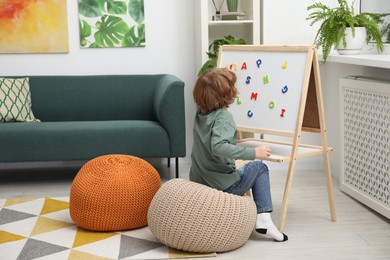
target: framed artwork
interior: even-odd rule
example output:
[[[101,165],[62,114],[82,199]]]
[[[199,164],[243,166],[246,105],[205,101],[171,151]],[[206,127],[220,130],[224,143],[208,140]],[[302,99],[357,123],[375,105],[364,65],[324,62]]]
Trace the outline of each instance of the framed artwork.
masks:
[[[0,53],[69,53],[67,16],[67,0],[0,0]]]
[[[144,6],[144,0],[78,0],[79,14],[79,21],[80,43],[81,48],[101,48],[124,47],[145,47],[145,41]]]

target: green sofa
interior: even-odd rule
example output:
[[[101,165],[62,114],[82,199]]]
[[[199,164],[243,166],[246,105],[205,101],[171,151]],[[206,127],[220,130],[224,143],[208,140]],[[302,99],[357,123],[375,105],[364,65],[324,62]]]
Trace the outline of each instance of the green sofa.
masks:
[[[171,158],[176,158],[176,177],[178,177],[178,158],[186,156],[185,131],[184,94],[184,82],[172,75],[164,74],[156,75],[149,74],[145,75],[83,75],[61,76],[29,76],[33,114],[42,122],[16,123],[0,123],[0,163],[62,161],[89,160],[98,156],[109,154],[127,154],[143,158],[168,158],[168,167]]]

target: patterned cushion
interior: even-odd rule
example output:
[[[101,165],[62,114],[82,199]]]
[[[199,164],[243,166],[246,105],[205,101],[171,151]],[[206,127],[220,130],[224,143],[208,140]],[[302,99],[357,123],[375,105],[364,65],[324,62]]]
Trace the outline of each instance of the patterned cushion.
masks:
[[[27,78],[11,79],[13,78],[0,78],[0,122],[39,122],[39,120],[35,118],[31,109],[31,100],[29,83],[29,79]]]

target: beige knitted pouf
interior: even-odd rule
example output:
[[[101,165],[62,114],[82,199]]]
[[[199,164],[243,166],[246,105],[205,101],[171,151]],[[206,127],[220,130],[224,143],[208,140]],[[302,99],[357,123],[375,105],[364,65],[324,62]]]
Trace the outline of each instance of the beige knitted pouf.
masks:
[[[87,162],[80,170],[73,181],[70,193],[70,202],[69,209],[72,220],[80,227],[88,230],[99,231],[110,231],[132,229],[147,225],[147,215],[148,209],[154,195],[160,187],[160,176],[154,167],[144,160],[134,156],[114,154],[98,157]]]
[[[150,205],[148,213],[148,224],[151,231],[161,243],[173,248],[185,251],[202,253],[219,252],[229,251],[240,247],[247,241],[254,228],[256,217],[256,207],[252,198],[247,196],[239,196],[226,193],[197,183],[182,179],[174,179],[165,183],[155,195]]]

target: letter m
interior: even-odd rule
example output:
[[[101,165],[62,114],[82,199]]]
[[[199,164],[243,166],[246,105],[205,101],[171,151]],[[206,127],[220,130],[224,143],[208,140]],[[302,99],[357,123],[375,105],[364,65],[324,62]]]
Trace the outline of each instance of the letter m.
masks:
[[[256,92],[252,92],[251,96],[251,100],[254,100],[252,99],[257,100],[258,93]]]

